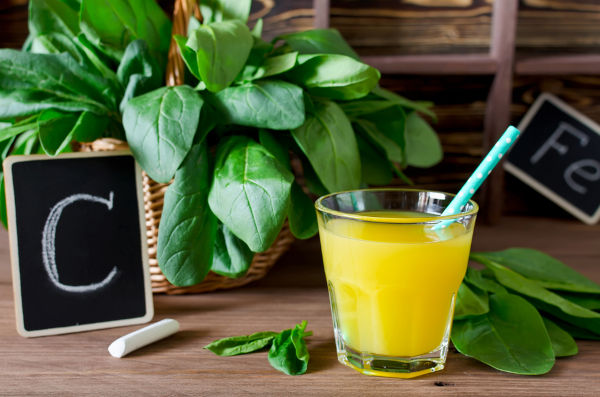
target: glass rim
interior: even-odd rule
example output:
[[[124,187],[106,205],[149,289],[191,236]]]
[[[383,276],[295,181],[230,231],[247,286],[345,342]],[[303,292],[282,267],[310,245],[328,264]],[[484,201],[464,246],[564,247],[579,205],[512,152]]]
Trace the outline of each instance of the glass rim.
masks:
[[[399,188],[390,188],[374,188],[356,189],[337,192],[327,194],[318,198],[315,203],[315,207],[317,211],[324,213],[354,220],[378,223],[395,223],[408,224],[435,223],[446,220],[456,220],[468,216],[477,215],[480,206],[472,199],[466,203],[471,204],[472,208],[467,211],[462,211],[456,214],[441,216],[430,216],[403,218],[389,218],[377,216],[365,215],[358,213],[353,213],[345,212],[328,208],[322,204],[323,200],[334,196],[348,193],[363,192],[404,192],[439,193],[453,198],[457,195],[441,191],[425,189]]]

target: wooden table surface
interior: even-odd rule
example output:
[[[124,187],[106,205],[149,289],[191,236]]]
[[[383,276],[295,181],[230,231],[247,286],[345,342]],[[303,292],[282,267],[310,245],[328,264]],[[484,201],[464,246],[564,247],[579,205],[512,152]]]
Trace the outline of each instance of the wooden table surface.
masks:
[[[600,396],[600,342],[578,341],[579,353],[576,357],[558,359],[550,374],[533,377],[513,375],[494,370],[478,362],[451,351],[444,371],[409,380],[371,377],[359,374],[337,362],[327,293],[320,256],[318,239],[296,242],[265,279],[240,289],[189,296],[155,296],[155,320],[171,317],[181,322],[181,331],[172,337],[137,351],[122,359],[112,358],[107,351],[108,345],[116,338],[139,327],[135,326],[56,336],[27,339],[18,335],[15,326],[7,237],[6,232],[1,232],[0,240],[0,395],[80,396],[85,395],[121,396],[172,395],[416,395],[449,395]],[[478,224],[473,249],[478,250],[498,250],[513,246],[526,246],[544,250],[569,264],[595,281],[600,283],[600,226],[586,226],[576,221],[511,217],[492,227]],[[201,347],[214,339],[264,330],[279,330],[290,327],[305,319],[315,335],[309,338],[308,346],[311,357],[307,374],[294,377],[284,375],[271,368],[264,353],[225,358],[216,356]]]

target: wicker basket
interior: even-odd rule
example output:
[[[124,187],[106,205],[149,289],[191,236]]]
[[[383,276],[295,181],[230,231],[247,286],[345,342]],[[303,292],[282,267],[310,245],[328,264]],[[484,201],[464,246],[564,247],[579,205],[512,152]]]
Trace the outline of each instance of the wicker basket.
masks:
[[[143,188],[150,268],[152,287],[154,293],[178,294],[207,292],[222,289],[227,289],[241,286],[264,277],[280,256],[288,250],[294,239],[286,222],[272,246],[266,251],[255,255],[248,271],[243,277],[232,279],[209,272],[204,281],[199,284],[187,287],[178,287],[171,284],[162,273],[158,265],[157,256],[158,229],[163,207],[164,197],[168,184],[157,183],[149,178],[144,171],[143,176]],[[191,15],[200,16],[196,0],[175,0],[173,16],[173,34],[186,35],[188,22]],[[176,85],[183,84],[184,64],[179,54],[177,46],[172,39],[166,75],[167,85]],[[127,143],[114,139],[101,139],[91,143],[80,145],[79,150],[84,151],[101,151],[127,149]]]

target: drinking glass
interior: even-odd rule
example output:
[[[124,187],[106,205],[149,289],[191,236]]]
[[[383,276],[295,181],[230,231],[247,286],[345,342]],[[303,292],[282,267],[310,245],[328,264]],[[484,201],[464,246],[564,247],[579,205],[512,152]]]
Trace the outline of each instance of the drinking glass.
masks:
[[[359,190],[330,194],[317,200],[316,205],[324,267],[328,285],[338,360],[344,364],[364,374],[408,378],[443,369],[447,353],[456,294],[466,270],[478,205],[470,200],[457,215],[439,216],[455,195],[442,192],[388,188]]]

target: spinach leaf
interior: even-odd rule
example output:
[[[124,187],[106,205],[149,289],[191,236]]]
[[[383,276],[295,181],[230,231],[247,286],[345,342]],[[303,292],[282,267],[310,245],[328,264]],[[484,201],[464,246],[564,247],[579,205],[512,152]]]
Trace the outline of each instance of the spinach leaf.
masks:
[[[475,269],[471,267],[468,267],[465,277],[465,281],[470,285],[477,287],[481,290],[486,291],[493,293],[506,293],[507,291],[502,285],[491,279],[487,278],[483,276],[483,272]]]
[[[416,167],[430,167],[438,163],[442,160],[443,153],[441,144],[437,135],[427,122],[420,117],[417,113],[413,112],[406,117],[406,160],[408,165]]]
[[[240,72],[245,64],[253,44],[253,38],[247,26],[239,20],[230,20],[204,25],[192,32],[185,45],[196,52],[196,56],[199,76],[206,85],[207,89],[212,92],[217,92],[229,86]]]
[[[587,340],[600,340],[600,333],[595,333],[587,329],[579,327],[568,322],[555,317],[548,314],[544,312],[544,316],[549,318],[556,324],[565,331],[569,333],[573,338]]]
[[[499,370],[519,374],[535,375],[547,373],[554,364],[555,360],[551,342],[541,317],[535,308],[523,298],[510,294],[492,294],[489,299],[489,312],[486,314],[454,322],[452,333],[452,342],[459,352],[476,359]]]
[[[406,109],[410,110],[414,110],[430,117],[435,122],[438,120],[434,112],[430,109],[433,105],[433,102],[423,101],[412,101],[386,89],[376,86],[372,91],[373,94],[378,97],[383,98],[396,104],[401,106]]]
[[[136,159],[151,178],[158,182],[165,183],[171,179],[191,148],[198,124],[201,110],[204,102],[194,90],[186,85],[175,87],[164,87],[132,99],[126,104],[123,116],[123,124],[129,145]]]
[[[273,50],[273,45],[264,41],[261,39],[253,36],[253,45],[245,65],[239,75],[237,76],[235,81],[244,82],[255,80],[258,73],[263,73],[264,71],[259,70],[265,61],[267,57]],[[295,57],[294,62],[295,64]]]
[[[74,98],[64,99],[58,96],[39,91],[26,89],[22,90],[17,89],[15,90],[0,90],[0,118],[4,119],[14,117],[22,117],[37,114],[46,109],[53,109],[66,112],[73,112],[88,111],[100,114],[110,114],[109,110],[101,104],[88,102],[79,102]]]
[[[29,12],[28,27],[30,34],[34,37],[48,33],[61,33],[71,37],[76,36],[79,32],[79,20],[78,9],[75,4],[69,4],[69,2],[62,0],[30,0],[29,5]]]
[[[116,98],[118,94],[111,89],[111,85],[107,80],[89,72],[80,65],[68,54],[34,54],[7,49],[0,49],[0,91],[12,92],[12,95],[1,95],[4,102],[13,106],[11,111],[1,111],[0,118],[12,117],[7,114],[21,113],[34,109],[39,111],[40,107],[36,102],[43,98],[49,101],[56,106],[63,102],[70,108],[77,107],[82,110],[90,110],[96,113],[107,114],[116,108]],[[36,101],[31,100],[37,95]]]
[[[254,254],[245,243],[236,237],[226,226],[219,222],[217,230],[212,262],[211,271],[223,276],[234,278],[240,277],[246,274],[253,260]]]
[[[297,52],[293,52],[275,56],[266,58],[262,64],[258,69],[253,79],[265,78],[281,74],[290,70],[296,65],[298,54]]]
[[[35,115],[21,120],[13,124],[9,124],[0,130],[0,142],[3,142],[20,134],[29,131],[33,130],[37,130],[38,126],[38,120],[39,115]]]
[[[479,253],[472,253],[471,258],[483,264],[494,273],[494,275],[501,284],[515,291],[528,297],[542,301],[553,307],[557,308],[565,314],[586,319],[600,319],[600,314],[575,304],[548,290],[541,286],[535,281],[526,278],[508,268],[486,258]]]
[[[105,131],[107,130],[110,119],[106,117],[96,115],[90,112],[84,111],[80,115],[76,123],[73,128],[72,138],[78,142],[91,142],[102,137]]]
[[[359,118],[363,116],[369,115],[380,111],[385,110],[391,107],[400,106],[391,101],[387,101],[367,99],[359,99],[361,100],[356,100],[345,102],[340,103],[340,106],[347,116],[351,119]]]
[[[315,208],[314,203],[304,192],[298,183],[294,182],[291,187],[290,204],[288,211],[288,219],[290,230],[295,237],[299,239],[307,239],[313,236],[318,232],[318,228]]]
[[[403,147],[399,145],[378,128],[377,124],[371,121],[359,119],[354,124],[356,130],[362,133],[371,142],[377,147],[385,152],[385,157],[391,161],[402,163],[406,161],[406,156]]]
[[[188,69],[192,74],[195,77],[199,80],[202,80],[199,72],[198,64],[195,51],[186,45],[188,39],[184,36],[178,35],[174,35],[173,37],[177,44],[181,55]]]
[[[527,248],[510,248],[503,251],[493,252],[482,252],[476,253],[477,256],[485,258],[507,267],[515,271],[523,276],[536,281],[545,288],[566,291],[600,294],[600,286],[558,260],[540,251]]]
[[[147,44],[142,40],[134,40],[126,48],[123,56],[117,70],[117,77],[120,83],[126,88],[122,99],[120,103],[119,108],[123,111],[126,104],[131,98],[147,93],[162,86],[163,80],[163,72],[159,67],[150,54]]]
[[[326,100],[321,100],[314,103],[314,113],[310,115],[302,126],[292,131],[293,137],[308,158],[323,185],[330,191],[340,191],[358,188],[361,180],[360,156],[351,124],[339,106],[334,102]]]
[[[600,310],[600,296],[596,294],[572,293],[560,291],[557,293],[562,297],[578,305],[586,308],[592,310]]]
[[[193,145],[184,162],[177,172],[173,183],[169,186],[165,194],[163,212],[161,217],[158,240],[157,259],[162,272],[172,284],[179,286],[185,286],[197,284],[203,280],[209,271],[211,266],[217,223],[207,204],[207,198],[212,174],[209,164],[209,155],[207,145],[204,141]]]
[[[72,56],[79,64],[84,65],[87,60],[85,54],[78,46],[72,38],[62,33],[55,32],[33,37],[30,51],[31,53],[54,54],[59,54],[65,52]]]
[[[294,82],[307,88],[310,93],[314,95],[340,100],[349,100],[364,97],[376,86],[380,77],[379,71],[368,65],[347,56],[332,54],[315,54],[311,55],[298,55],[298,65],[288,72],[287,76]]]
[[[80,23],[81,29],[88,39],[97,46],[101,47],[112,57],[117,61],[121,58],[125,49],[130,42],[137,39],[143,39],[149,46],[159,64],[165,64],[166,56],[170,44],[171,30],[171,22],[156,2],[152,0],[81,0]]]
[[[330,193],[320,180],[308,159],[303,156],[301,158],[304,180],[305,183],[310,192],[320,197],[329,193]]]
[[[454,319],[457,320],[480,315],[485,314],[489,312],[489,302],[488,293],[476,287],[470,287],[466,284],[462,283],[457,292],[454,315]]]
[[[204,23],[211,23],[234,19],[241,21],[245,23],[249,17],[251,5],[251,0],[200,0],[200,10],[204,20]]]
[[[88,40],[84,34],[80,34],[76,39],[75,43],[84,55],[86,59],[83,64],[93,70],[94,69],[112,85],[114,83],[113,91],[121,93],[122,89],[121,84],[117,85],[117,79],[113,70],[106,65],[113,63],[107,57],[103,55],[95,45]]]
[[[526,298],[535,306],[542,311],[574,326],[580,329],[584,329],[592,333],[600,336],[600,313],[595,312],[573,304],[574,306],[590,313],[594,313],[595,316],[585,317],[568,313],[549,302],[523,295]]]
[[[66,114],[52,110],[46,110],[40,114],[38,121],[38,127],[40,143],[46,154],[50,156],[54,156],[60,153],[72,140],[74,131],[74,127],[79,119],[79,115],[75,114]]]
[[[287,34],[278,37],[274,40],[284,40],[293,51],[297,51],[303,54],[316,54],[327,53],[343,55],[358,60],[359,58],[355,51],[348,44],[337,30],[333,29],[313,29],[311,30]]]
[[[358,145],[361,161],[362,181],[369,185],[388,185],[392,182],[393,176],[390,163],[388,161],[384,152],[370,144],[367,140],[356,134],[356,140]]]
[[[222,223],[249,246],[252,251],[261,252],[270,247],[280,230],[285,219],[293,176],[267,149],[249,138],[241,136],[235,136],[223,143],[218,149],[213,183],[209,195],[209,206]]]
[[[278,130],[297,128],[305,122],[305,112],[302,88],[284,81],[272,80],[265,80],[227,88],[211,97],[211,103],[224,117],[226,123]]]
[[[543,321],[551,341],[552,346],[555,356],[558,357],[572,356],[578,354],[578,349],[577,345],[570,334],[562,329],[552,321],[544,317],[543,316]]]
[[[291,170],[290,156],[288,151],[286,147],[280,142],[277,139],[274,135],[265,129],[261,129],[259,132],[259,140],[260,144],[264,146],[277,160],[289,170]]]
[[[289,329],[282,332],[276,336],[269,351],[268,356],[269,363],[276,369],[288,375],[296,375],[305,374],[309,359],[309,355],[304,338],[313,333],[305,333],[307,322],[304,321],[300,324],[296,325],[294,329]]]
[[[262,332],[258,332],[250,335],[229,337],[217,340],[203,347],[220,356],[232,356],[260,351],[270,345],[278,333],[269,331]]]

